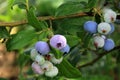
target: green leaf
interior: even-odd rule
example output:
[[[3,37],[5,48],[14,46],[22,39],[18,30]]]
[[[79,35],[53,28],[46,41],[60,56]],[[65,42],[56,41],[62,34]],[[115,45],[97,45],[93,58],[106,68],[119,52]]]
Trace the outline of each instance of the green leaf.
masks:
[[[9,7],[13,8],[14,5],[18,5],[18,7],[22,9],[26,9],[26,0],[13,0],[9,1]]]
[[[35,15],[34,10],[34,8],[32,6],[27,13],[28,24],[32,25],[37,31],[41,30],[47,27],[48,27],[46,22],[44,21],[39,21]]]
[[[21,53],[20,55],[19,53],[19,56],[17,60],[17,62],[20,67],[21,68],[23,68],[29,61],[30,63],[30,59],[31,60],[29,56],[24,54],[25,53]]]
[[[38,37],[39,37],[39,40],[43,40],[44,41],[49,39],[49,37],[50,39],[53,34],[52,30],[47,29],[45,30],[44,30],[40,33]]]
[[[55,16],[61,16],[73,14],[81,12],[85,11],[83,12],[88,11],[85,7],[86,6],[86,2],[85,1],[83,5],[83,2],[74,1],[70,1],[65,3],[64,3],[59,7],[58,8],[55,14]]]
[[[70,35],[65,35],[65,36],[67,40],[67,44],[68,42],[69,46],[74,46],[80,42],[82,40],[76,36]]]
[[[82,49],[81,45],[77,45],[79,46],[75,46],[71,51],[68,59],[73,66],[77,66],[75,65],[80,61],[81,57],[81,53],[80,50]]]
[[[60,21],[56,22],[58,27],[57,30],[58,33],[63,34],[63,31],[65,33],[74,34],[74,35],[78,32],[83,31],[83,24],[85,19],[86,21],[86,18],[82,18],[84,17],[80,18],[75,18],[69,19],[71,18],[67,19],[59,20]],[[84,20],[83,21],[83,19],[84,19]]]
[[[88,0],[88,3],[87,8],[91,8],[90,9],[95,7],[98,1],[99,0]]]
[[[6,44],[7,44],[7,49],[9,50],[13,50],[20,49],[24,47],[30,43],[35,37],[36,36],[35,31],[31,30],[22,30],[24,31],[19,31],[17,34],[13,35],[12,35],[11,39],[8,40]]]
[[[0,27],[0,38],[9,38],[10,35],[6,28],[7,27]]]
[[[8,8],[11,8],[13,5],[15,1],[16,0],[8,0]]]
[[[91,34],[87,33],[84,37],[82,41],[83,41],[84,45],[84,48],[87,48],[89,44],[91,37],[92,39],[93,34]]]
[[[51,53],[54,54],[57,59],[61,58],[63,54],[61,51],[55,48],[51,47]]]
[[[57,65],[57,66],[59,70],[60,75],[63,76],[67,77],[68,78],[77,78],[81,77],[81,74],[79,70],[71,65],[66,59],[63,59],[62,63]]]
[[[101,23],[101,19],[100,15],[96,14],[95,16],[95,20],[98,24]]]

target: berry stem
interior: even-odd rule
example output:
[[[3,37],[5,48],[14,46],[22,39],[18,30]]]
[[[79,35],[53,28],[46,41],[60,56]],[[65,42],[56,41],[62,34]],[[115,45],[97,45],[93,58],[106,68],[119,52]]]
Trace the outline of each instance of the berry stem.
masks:
[[[120,49],[120,45],[118,46],[117,46],[113,49],[112,50],[103,52],[99,54],[96,58],[89,62],[82,65],[77,66],[78,69],[92,65],[102,58],[104,56],[116,50],[119,50]]]

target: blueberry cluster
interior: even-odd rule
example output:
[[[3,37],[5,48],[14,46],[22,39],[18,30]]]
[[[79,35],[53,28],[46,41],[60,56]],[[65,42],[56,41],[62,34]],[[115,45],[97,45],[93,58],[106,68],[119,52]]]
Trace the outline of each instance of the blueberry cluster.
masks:
[[[105,21],[98,24],[94,21],[88,21],[84,23],[84,30],[90,33],[91,34],[93,34],[93,42],[95,47],[98,48],[102,48],[107,51],[109,51],[115,47],[115,44],[113,40],[108,38],[107,39],[107,35],[109,35],[113,33],[115,29],[113,23],[116,19],[117,14],[116,16],[116,14],[112,9],[104,8],[102,11],[103,16],[104,20]]]
[[[34,72],[35,73],[41,75],[45,74],[45,76],[49,77],[53,77],[57,75],[59,71],[58,68],[53,64],[60,64],[62,62],[63,58],[63,55],[61,58],[57,59],[54,54],[55,53],[51,53],[50,54],[51,50],[50,48],[52,47],[56,49],[57,49],[64,54],[69,53],[70,49],[69,44],[68,46],[66,38],[62,35],[56,34],[58,35],[55,35],[52,37],[51,38],[49,42],[50,43],[48,43],[44,41],[40,41],[36,42],[35,47],[35,48],[31,50],[30,55],[31,59],[34,61],[31,66]]]

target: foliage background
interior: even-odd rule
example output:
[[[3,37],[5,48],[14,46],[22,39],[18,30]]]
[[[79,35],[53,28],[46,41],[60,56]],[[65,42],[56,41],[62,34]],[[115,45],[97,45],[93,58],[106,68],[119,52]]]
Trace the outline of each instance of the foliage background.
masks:
[[[72,66],[76,67],[91,61],[92,60],[98,55],[95,54],[99,54],[105,51],[101,49],[94,51],[90,49],[95,49],[92,44],[92,42],[91,35],[87,33],[83,30],[83,23],[89,20],[94,20],[98,22],[99,22],[100,18],[96,16],[86,16],[70,18],[67,18],[55,20],[38,21],[37,22],[36,17],[43,16],[54,16],[56,17],[70,15],[79,13],[84,12],[89,12],[92,8],[96,7],[101,6],[99,2],[99,1],[104,2],[104,0],[52,0],[29,0],[29,5],[28,3],[26,7],[26,1],[24,0],[0,0],[0,22],[13,22],[17,21],[28,20],[28,24],[13,26],[14,27],[4,26],[0,26],[0,35],[1,41],[5,41],[4,43],[6,44],[7,50],[12,51],[10,50],[17,52],[18,57],[15,63],[15,64],[19,66],[20,70],[20,72],[18,76],[17,76],[19,80],[26,80],[32,78],[38,78],[38,80],[47,79],[47,78],[43,76],[37,77],[34,75],[30,67],[30,66],[32,62],[29,56],[29,52],[30,50],[38,40],[42,40],[46,41],[48,39],[47,37],[53,33],[56,34],[61,34],[65,36],[66,36],[68,43],[69,44],[71,48],[71,52],[66,57],[71,64]],[[103,57],[93,65],[89,65],[85,67],[79,68],[80,71],[82,75],[82,77],[75,78],[67,78],[64,76],[59,75],[51,80],[55,79],[56,80],[62,80],[66,79],[71,80],[119,80],[120,78],[120,60],[120,56],[119,49],[114,51],[113,51]],[[115,32],[111,35],[107,36],[115,41],[116,46],[120,45],[120,35],[119,37],[120,31],[119,22],[118,20],[115,24],[114,22],[115,28]],[[114,10],[119,14],[120,7],[119,6],[120,1],[118,0],[106,0],[110,3],[110,7]],[[27,72],[23,73],[22,70],[25,66],[28,66]],[[1,80],[3,79],[1,76]]]

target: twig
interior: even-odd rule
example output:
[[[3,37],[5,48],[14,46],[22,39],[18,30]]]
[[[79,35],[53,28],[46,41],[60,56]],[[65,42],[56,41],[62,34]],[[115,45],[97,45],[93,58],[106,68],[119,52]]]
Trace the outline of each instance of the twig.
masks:
[[[61,16],[57,17],[51,16],[37,17],[38,20],[57,20],[67,18],[72,18],[77,17],[88,16],[92,16],[92,13],[85,12],[81,12],[81,13],[69,15],[65,16]],[[26,20],[21,20],[23,21],[13,22],[0,22],[0,26],[3,27],[1,26],[13,27],[26,24],[29,22]]]
[[[97,57],[91,61],[82,65],[76,67],[79,69],[87,66],[88,66],[92,65],[104,56],[112,52],[113,51],[120,49],[120,45],[118,46],[117,46],[113,49],[109,51],[106,51],[102,53]]]

